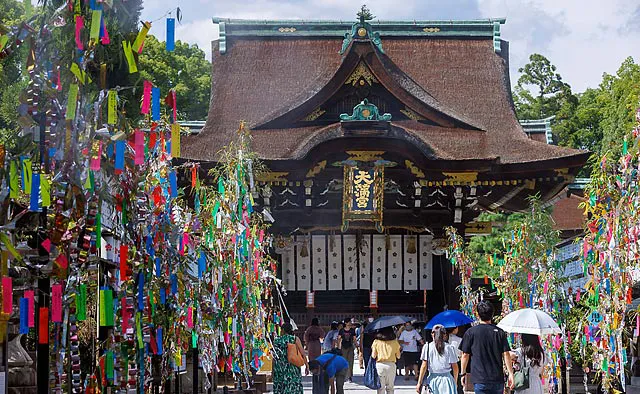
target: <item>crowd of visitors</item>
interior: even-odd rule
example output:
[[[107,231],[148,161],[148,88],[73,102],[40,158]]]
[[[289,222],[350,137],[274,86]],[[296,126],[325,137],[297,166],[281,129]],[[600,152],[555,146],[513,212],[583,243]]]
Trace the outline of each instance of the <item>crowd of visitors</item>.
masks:
[[[512,351],[507,340],[507,333],[492,323],[494,312],[491,302],[482,301],[476,306],[479,323],[467,329],[462,337],[458,336],[459,328],[447,328],[437,323],[431,330],[431,340],[427,344],[411,322],[407,323],[399,329],[385,327],[373,332],[365,332],[366,324],[373,322],[373,317],[356,328],[355,321],[332,322],[329,330],[326,334],[315,317],[303,335],[304,345],[294,334],[292,324],[285,324],[282,328],[282,335],[274,340],[275,354],[273,372],[274,394],[303,394],[301,366],[292,365],[290,353],[296,349],[309,357],[304,359],[305,373],[313,375],[313,394],[344,394],[344,382],[352,382],[354,357],[357,348],[361,369],[370,365],[370,359],[375,360],[375,368],[380,384],[377,394],[393,394],[396,375],[401,361],[405,371],[405,380],[410,380],[412,375],[417,381],[416,390],[418,394],[455,394],[472,391],[478,394],[503,394],[505,386],[519,394],[543,394],[542,373],[546,360],[539,336],[523,334],[521,338],[521,346]],[[525,375],[521,373],[516,383],[516,371],[526,371]],[[523,375],[527,382],[522,382]]]

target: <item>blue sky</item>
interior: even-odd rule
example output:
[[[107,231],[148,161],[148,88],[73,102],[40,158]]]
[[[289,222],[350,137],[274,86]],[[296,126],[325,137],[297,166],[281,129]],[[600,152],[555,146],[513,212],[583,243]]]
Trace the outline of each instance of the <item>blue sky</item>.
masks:
[[[511,79],[514,83],[517,79],[517,69],[526,64],[529,54],[536,52],[545,55],[558,67],[558,71],[574,90],[579,92],[588,87],[595,87],[601,80],[603,72],[614,73],[626,56],[633,56],[636,62],[640,61],[640,0],[370,0],[365,2],[379,20],[448,19],[458,19],[506,17],[508,22],[502,28],[502,38],[510,42]],[[156,20],[172,8],[180,7],[183,15],[182,24],[177,27],[176,38],[197,45],[205,51],[210,59],[210,42],[218,37],[218,28],[211,21],[212,16],[236,18],[267,19],[328,19],[355,20],[355,14],[362,3],[358,1],[334,0],[146,0],[142,17],[146,20]],[[163,41],[165,34],[164,21],[160,20],[152,28],[152,33]]]

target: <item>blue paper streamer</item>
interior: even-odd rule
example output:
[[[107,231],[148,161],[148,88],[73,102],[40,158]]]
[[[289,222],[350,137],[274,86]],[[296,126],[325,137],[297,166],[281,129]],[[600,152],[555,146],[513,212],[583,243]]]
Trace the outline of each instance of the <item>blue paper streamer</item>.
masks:
[[[144,276],[142,272],[139,272],[138,277],[138,310],[143,312],[144,308]]]
[[[20,324],[19,333],[22,334],[29,334],[28,317],[29,307],[29,303],[27,298],[20,298],[20,304],[19,302],[20,312]]]
[[[155,261],[155,271],[157,277],[161,276],[161,260],[160,258],[156,258]]]
[[[178,286],[177,277],[175,274],[171,274],[170,276],[171,284],[171,294],[174,295],[176,294],[178,290]]]
[[[206,269],[206,260],[204,252],[201,251],[200,254],[198,261],[198,278],[201,279]]]
[[[160,301],[162,305],[166,304],[166,289],[163,287],[161,287],[160,290]]]
[[[158,327],[156,336],[157,346],[157,355],[162,355],[163,353],[162,341],[163,335],[163,331],[162,327]]]
[[[124,162],[126,142],[124,141],[116,141],[115,144],[115,169],[118,170],[124,170]]]
[[[40,198],[40,174],[34,171],[32,174],[31,197],[30,195],[30,211],[40,211],[40,206],[39,202]]]
[[[152,87],[152,120],[160,120],[160,88],[156,87]]]
[[[172,198],[176,198],[178,197],[178,193],[177,178],[175,171],[171,171],[169,174],[170,187],[171,191],[170,194]]]
[[[166,50],[169,51],[174,51],[175,47],[175,19],[173,18],[167,18],[166,23]]]

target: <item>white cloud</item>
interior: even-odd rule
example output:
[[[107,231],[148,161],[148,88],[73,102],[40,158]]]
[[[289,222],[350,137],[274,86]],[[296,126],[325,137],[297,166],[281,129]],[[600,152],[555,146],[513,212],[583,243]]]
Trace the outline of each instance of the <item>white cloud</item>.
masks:
[[[619,0],[485,0],[449,0],[445,2],[438,0],[368,0],[367,5],[380,20],[451,19],[490,17],[507,17],[507,22],[502,29],[502,38],[510,42],[511,81],[517,80],[517,69],[526,63],[530,54],[537,52],[546,56],[555,64],[565,80],[570,83],[575,91],[582,91],[587,87],[595,87],[600,81],[603,72],[614,73],[622,61],[629,55],[637,55],[640,47],[640,34],[632,34],[639,26],[633,18],[633,14],[640,15],[637,1]],[[354,20],[361,3],[341,0],[186,0],[182,1],[156,0],[146,0],[143,19],[152,20],[160,17],[170,9],[180,7],[183,14],[182,25],[177,26],[176,39],[197,44],[210,57],[210,41],[218,37],[217,26],[210,21],[212,16],[235,18],[260,19],[323,19]],[[163,22],[157,21],[151,32],[163,40],[165,35]]]

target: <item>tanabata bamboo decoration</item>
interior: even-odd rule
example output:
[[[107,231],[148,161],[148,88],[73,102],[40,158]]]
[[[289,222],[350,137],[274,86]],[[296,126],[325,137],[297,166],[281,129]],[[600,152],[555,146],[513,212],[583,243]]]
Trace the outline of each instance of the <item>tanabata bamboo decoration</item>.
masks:
[[[171,96],[170,105],[161,108],[160,89],[150,81],[140,81],[141,111],[147,117],[134,123],[123,110],[123,88],[106,86],[108,70],[104,62],[105,46],[112,45],[106,28],[116,15],[113,2],[71,0],[58,9],[46,6],[37,25],[33,19],[11,32],[11,41],[0,49],[3,55],[28,41],[29,88],[25,95],[25,135],[33,135],[29,150],[7,153],[2,160],[8,180],[4,193],[16,207],[29,208],[30,214],[43,217],[38,227],[20,230],[35,233],[39,255],[34,261],[24,258],[14,246],[17,234],[2,229],[0,240],[15,266],[24,266],[36,277],[50,277],[50,303],[34,305],[34,289],[4,297],[17,297],[18,302],[3,302],[5,309],[18,312],[21,333],[32,329],[39,318],[38,343],[50,345],[50,391],[76,393],[112,389],[133,393],[150,391],[150,383],[159,378],[161,384],[185,366],[186,353],[198,346],[204,372],[226,371],[246,380],[269,352],[269,337],[281,322],[280,302],[271,302],[276,287],[274,262],[267,253],[272,241],[260,213],[253,208],[252,193],[256,191],[253,168],[258,166],[249,149],[248,137],[241,127],[237,142],[224,149],[213,173],[201,181],[197,163],[173,164],[180,151],[180,127],[176,120],[176,94],[163,92]],[[151,24],[146,22],[135,40],[124,41],[126,74],[137,70],[135,53],[140,53]],[[190,182],[179,177],[184,169]]]
[[[511,232],[511,238],[502,240],[507,250],[502,258],[491,258],[492,263],[498,264],[500,269],[499,276],[491,279],[502,298],[502,316],[522,308],[530,308],[543,310],[552,316],[560,326],[565,335],[548,335],[541,338],[548,361],[545,368],[544,378],[549,379],[551,388],[559,384],[561,377],[561,358],[566,357],[568,366],[571,367],[570,356],[567,349],[567,338],[565,328],[566,317],[572,302],[565,289],[564,263],[557,260],[556,246],[559,241],[559,236],[553,225],[550,211],[543,208],[541,203],[536,197],[530,201],[529,210],[523,221]]]
[[[625,319],[628,315],[627,309],[632,300],[632,285],[637,279],[634,275],[640,267],[638,246],[640,231],[640,194],[638,190],[640,179],[639,169],[640,163],[639,151],[640,137],[640,108],[636,113],[636,127],[625,137],[619,161],[611,159],[612,154],[605,154],[593,168],[591,179],[585,190],[588,199],[583,205],[588,219],[582,254],[585,272],[588,276],[585,296],[590,312],[583,321],[583,330],[579,334],[584,348],[590,343],[593,350],[593,370],[601,376],[603,389],[612,392],[615,388],[626,384],[624,370],[628,360],[627,352],[625,348]],[[634,320],[636,335],[640,327],[640,320]]]
[[[460,294],[460,310],[475,321],[475,307],[482,297],[481,291],[472,291],[471,280],[475,263],[470,257],[466,251],[466,247],[463,238],[459,235],[454,227],[449,227],[445,230],[449,240],[447,254],[452,266],[453,275],[457,268],[461,284],[457,287]]]

